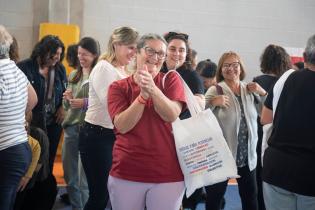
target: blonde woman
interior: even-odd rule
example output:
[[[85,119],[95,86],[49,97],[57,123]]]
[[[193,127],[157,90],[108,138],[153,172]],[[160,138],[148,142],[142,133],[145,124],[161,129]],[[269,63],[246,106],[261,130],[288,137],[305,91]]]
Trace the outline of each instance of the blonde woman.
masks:
[[[128,76],[128,72],[126,66],[130,64],[134,58],[136,53],[136,43],[138,39],[138,33],[135,29],[128,27],[121,27],[114,30],[109,40],[106,53],[102,56],[90,75],[89,82],[89,88],[88,109],[86,113],[84,125],[80,131],[79,143],[79,147],[82,164],[86,175],[89,191],[89,198],[83,210],[104,210],[109,199],[107,187],[107,181],[112,162],[112,150],[115,138],[112,121],[109,116],[107,102],[107,94],[109,85],[116,80],[122,79]]]

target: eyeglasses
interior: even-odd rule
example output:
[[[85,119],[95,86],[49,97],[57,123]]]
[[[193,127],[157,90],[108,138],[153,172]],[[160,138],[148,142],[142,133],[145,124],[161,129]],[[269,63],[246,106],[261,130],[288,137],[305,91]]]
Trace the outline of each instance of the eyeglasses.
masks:
[[[149,47],[144,47],[145,52],[149,57],[150,55],[150,57],[155,55],[156,54],[158,59],[160,59],[160,60],[165,58],[166,57],[166,53],[163,51],[155,51],[153,48]]]
[[[166,41],[168,41],[172,38],[176,36],[177,37],[181,37],[185,39],[187,41],[188,41],[189,35],[188,35],[184,33],[170,32],[168,32],[164,37]]]
[[[238,68],[240,64],[239,62],[234,62],[230,63],[223,63],[222,67],[223,69],[227,69],[231,67],[234,69]]]

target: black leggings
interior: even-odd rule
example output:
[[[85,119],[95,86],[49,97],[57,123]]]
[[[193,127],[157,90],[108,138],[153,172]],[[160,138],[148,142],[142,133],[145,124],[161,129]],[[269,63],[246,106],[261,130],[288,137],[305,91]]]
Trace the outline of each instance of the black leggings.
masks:
[[[114,133],[112,129],[107,129],[103,127],[95,125],[86,122],[80,130],[79,141],[79,147],[82,164],[86,175],[89,191],[89,197],[87,202],[85,205],[84,210],[104,210],[106,206],[109,199],[107,184],[109,173],[112,163],[112,152],[115,139]]]
[[[245,210],[258,210],[257,194],[256,175],[256,170],[250,171],[247,165],[244,167],[238,168],[238,173],[241,177],[237,179],[240,197],[241,197],[242,209]],[[206,203],[206,210],[220,210],[221,204],[221,200],[222,200],[225,193],[227,187],[228,181],[223,182],[212,185],[206,187],[207,196]]]

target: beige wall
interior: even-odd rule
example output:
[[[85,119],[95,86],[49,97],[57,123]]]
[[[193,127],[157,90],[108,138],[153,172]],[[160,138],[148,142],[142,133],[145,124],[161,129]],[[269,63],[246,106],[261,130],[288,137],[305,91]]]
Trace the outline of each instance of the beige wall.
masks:
[[[133,26],[143,33],[153,32],[162,34],[170,30],[179,30],[189,34],[192,47],[197,50],[199,59],[209,58],[217,62],[223,51],[233,50],[239,53],[244,60],[248,73],[247,80],[251,80],[253,76],[260,74],[259,67],[259,57],[264,47],[270,43],[278,44],[287,47],[304,47],[307,38],[314,33],[315,5],[314,0],[233,0],[184,0],[162,0],[156,1],[144,0],[16,0],[0,0],[0,24],[4,24],[17,38],[20,44],[22,57],[28,57],[32,47],[37,40],[39,23],[47,21],[61,23],[79,24],[81,31],[81,36],[91,36],[100,41],[103,51],[113,28],[123,25]]]
[[[83,0],[0,0],[0,24],[3,24],[10,32],[13,35],[17,38],[19,44],[20,50],[20,57],[23,59],[29,57],[33,47],[38,40],[39,30],[39,24],[43,22],[66,23],[76,24],[82,26]]]

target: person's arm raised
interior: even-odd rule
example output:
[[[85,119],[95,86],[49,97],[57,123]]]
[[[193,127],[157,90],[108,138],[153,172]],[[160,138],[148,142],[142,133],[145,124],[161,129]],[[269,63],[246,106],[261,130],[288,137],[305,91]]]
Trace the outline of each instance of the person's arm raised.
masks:
[[[171,100],[166,96],[163,93],[155,84],[151,74],[148,72],[144,70],[139,70],[139,74],[141,75],[141,80],[139,85],[143,90],[149,94],[152,99],[155,110],[164,121],[168,122],[172,122],[176,120],[180,114],[182,110],[182,103],[178,101],[175,101]]]

